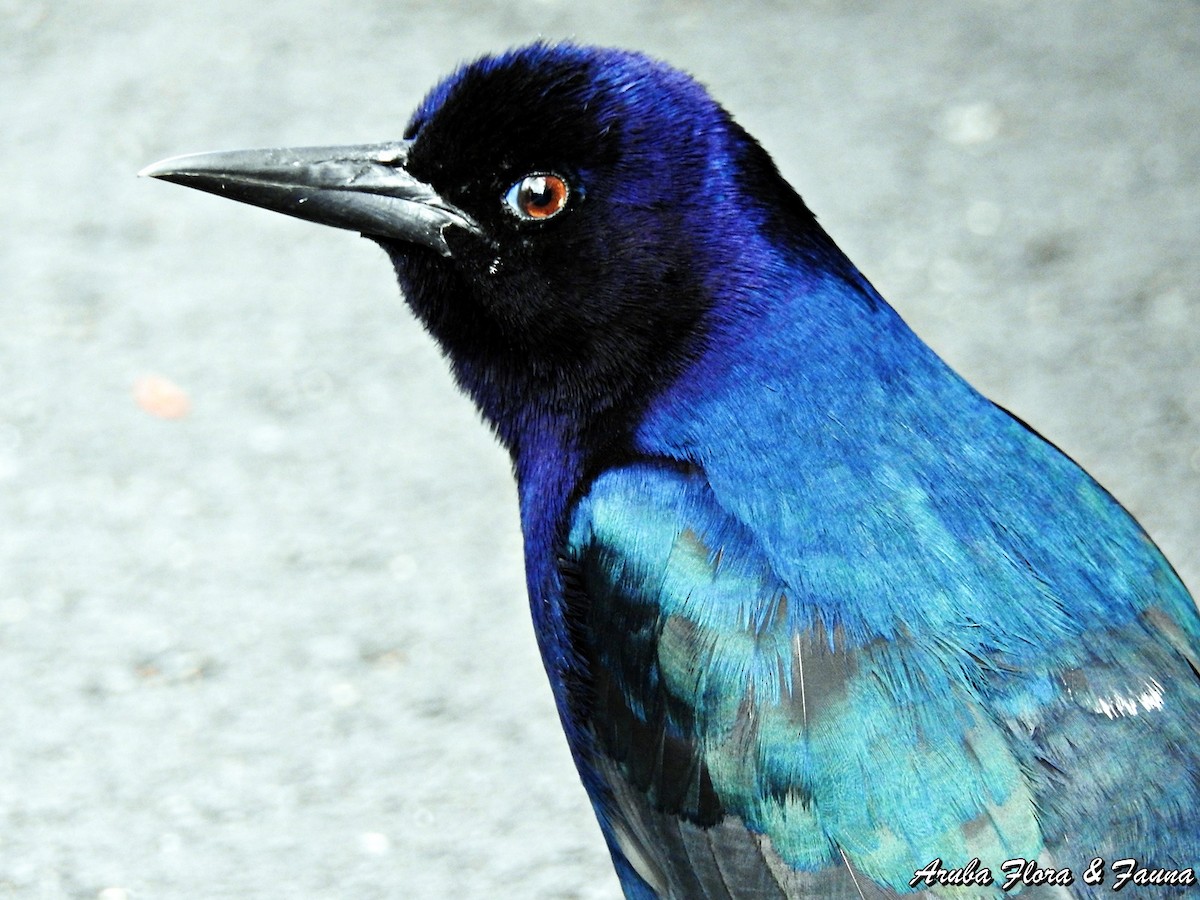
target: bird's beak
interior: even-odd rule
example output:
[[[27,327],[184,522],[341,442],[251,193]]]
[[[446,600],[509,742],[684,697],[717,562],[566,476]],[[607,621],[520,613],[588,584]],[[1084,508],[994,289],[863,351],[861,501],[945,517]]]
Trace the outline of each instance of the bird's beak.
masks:
[[[393,143],[334,147],[268,149],[202,153],[170,158],[144,168],[139,175],[162,179],[321,224],[358,231],[367,235],[423,245],[447,257],[452,255],[444,233],[453,226],[477,233],[481,230],[471,217],[440,197],[432,187],[409,174],[406,168],[410,142]]]

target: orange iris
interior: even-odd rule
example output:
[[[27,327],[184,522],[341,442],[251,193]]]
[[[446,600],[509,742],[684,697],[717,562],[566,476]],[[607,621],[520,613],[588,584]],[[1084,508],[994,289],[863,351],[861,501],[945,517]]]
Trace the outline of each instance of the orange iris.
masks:
[[[552,174],[527,175],[520,184],[517,194],[517,202],[521,213],[532,219],[546,219],[558,213],[565,205],[568,195],[567,185],[561,178]]]

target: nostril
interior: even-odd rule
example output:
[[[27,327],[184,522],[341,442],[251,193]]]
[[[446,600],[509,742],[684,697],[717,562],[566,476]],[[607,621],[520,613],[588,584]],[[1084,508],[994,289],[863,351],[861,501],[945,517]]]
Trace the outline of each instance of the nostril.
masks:
[[[401,167],[407,162],[410,144],[407,142],[406,142],[383,148],[375,157],[376,162],[383,165],[395,167]]]

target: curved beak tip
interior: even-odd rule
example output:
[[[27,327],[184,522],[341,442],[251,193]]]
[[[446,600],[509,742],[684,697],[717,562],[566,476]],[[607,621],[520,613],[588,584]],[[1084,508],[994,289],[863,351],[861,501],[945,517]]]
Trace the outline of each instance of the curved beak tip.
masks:
[[[203,153],[176,155],[154,162],[144,167],[137,172],[137,177],[167,178],[175,174],[180,174],[188,168],[183,164],[187,162],[195,163],[206,157],[218,157],[220,153]]]
[[[163,160],[151,164],[144,167],[137,172],[137,177],[159,177],[167,171],[166,163],[169,161]]]

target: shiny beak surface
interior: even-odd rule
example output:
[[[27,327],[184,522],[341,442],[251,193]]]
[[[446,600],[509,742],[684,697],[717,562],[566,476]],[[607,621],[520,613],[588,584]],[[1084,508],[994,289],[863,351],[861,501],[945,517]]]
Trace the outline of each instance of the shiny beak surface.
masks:
[[[479,226],[465,213],[442,199],[429,185],[411,176],[405,169],[409,146],[408,141],[382,144],[329,147],[291,148],[212,152],[173,157],[146,167],[138,175],[166,180],[317,223],[425,246],[447,257],[452,255],[444,233],[452,226],[479,233]]]

